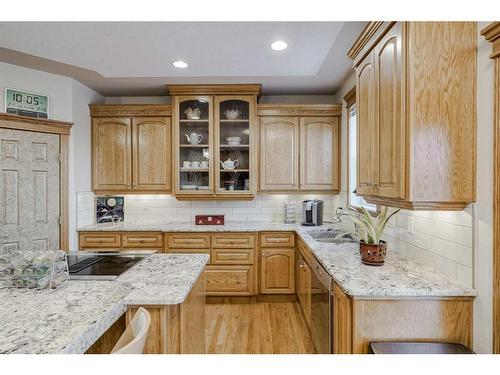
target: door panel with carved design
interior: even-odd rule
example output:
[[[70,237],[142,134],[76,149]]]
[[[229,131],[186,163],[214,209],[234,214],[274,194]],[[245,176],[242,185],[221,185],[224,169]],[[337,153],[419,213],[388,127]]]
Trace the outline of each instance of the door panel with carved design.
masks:
[[[58,135],[15,130],[0,129],[0,247],[5,249],[20,250],[53,250],[59,248],[59,221],[60,211],[59,188],[60,184],[59,167],[59,159],[60,147]]]

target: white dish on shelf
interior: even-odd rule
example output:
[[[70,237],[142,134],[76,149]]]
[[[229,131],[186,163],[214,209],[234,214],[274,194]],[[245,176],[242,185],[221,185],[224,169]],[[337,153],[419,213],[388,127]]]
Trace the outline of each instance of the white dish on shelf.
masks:
[[[197,186],[195,185],[181,185],[181,190],[196,190],[197,188]]]
[[[202,185],[204,186],[198,186],[198,190],[208,190],[211,188],[208,186]]]
[[[231,146],[236,146],[241,144],[241,142],[239,141],[230,141],[226,143]]]

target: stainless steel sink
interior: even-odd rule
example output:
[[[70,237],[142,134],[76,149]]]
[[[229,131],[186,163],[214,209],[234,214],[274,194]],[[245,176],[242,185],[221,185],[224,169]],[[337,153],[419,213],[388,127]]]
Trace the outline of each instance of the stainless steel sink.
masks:
[[[342,243],[352,243],[357,242],[349,234],[341,238],[337,238],[337,236],[345,232],[338,230],[327,230],[325,231],[310,231],[309,233],[314,240],[318,242],[325,243],[341,244]]]

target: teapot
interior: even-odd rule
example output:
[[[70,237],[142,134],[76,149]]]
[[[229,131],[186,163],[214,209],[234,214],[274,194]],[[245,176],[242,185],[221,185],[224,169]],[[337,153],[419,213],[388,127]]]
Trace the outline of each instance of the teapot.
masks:
[[[185,134],[186,137],[188,142],[193,145],[199,144],[202,140],[203,139],[203,135],[195,132],[192,132],[188,134]]]
[[[199,120],[201,115],[201,110],[198,108],[194,108],[189,107],[188,109],[184,111],[188,119],[195,120]]]
[[[232,161],[232,160],[228,158],[227,160],[223,162],[221,160],[220,163],[221,165],[224,170],[232,170],[236,168],[239,164],[238,160],[236,160]]]
[[[231,109],[226,109],[223,113],[226,118],[227,119],[231,120],[235,120],[239,118],[241,114],[241,112],[238,108],[233,106]]]

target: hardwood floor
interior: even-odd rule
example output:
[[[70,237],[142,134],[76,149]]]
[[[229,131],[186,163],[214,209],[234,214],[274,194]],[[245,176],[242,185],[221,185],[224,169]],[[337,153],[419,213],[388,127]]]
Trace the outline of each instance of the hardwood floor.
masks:
[[[251,303],[206,303],[206,351],[210,354],[309,354],[314,353],[313,345],[297,302],[255,302]]]

